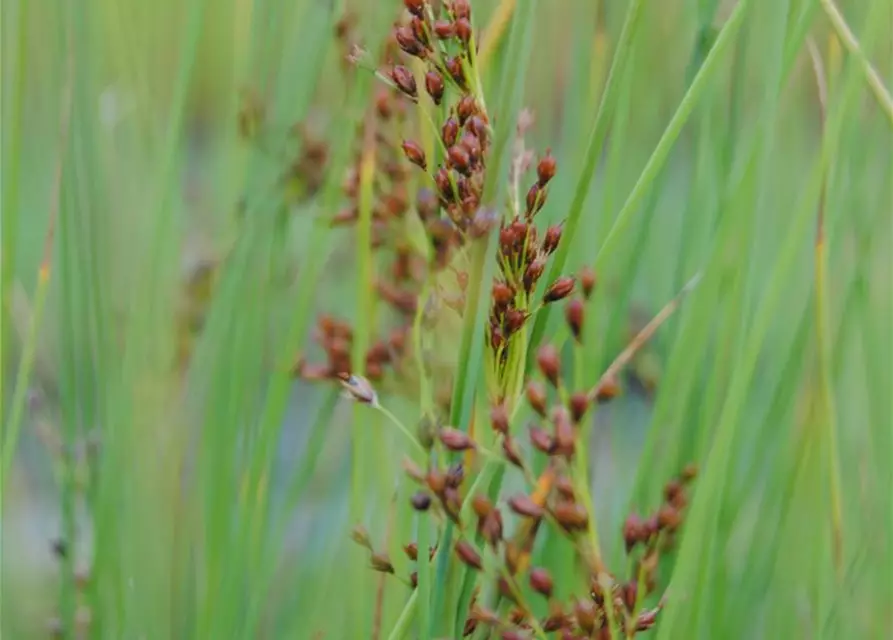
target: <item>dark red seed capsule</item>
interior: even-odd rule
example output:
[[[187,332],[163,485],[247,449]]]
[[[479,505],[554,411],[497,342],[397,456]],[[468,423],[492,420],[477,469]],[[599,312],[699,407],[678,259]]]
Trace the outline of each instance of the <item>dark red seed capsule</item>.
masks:
[[[503,452],[507,460],[512,464],[520,469],[525,468],[519,451],[513,439],[511,439],[507,434],[502,441]]]
[[[565,318],[573,336],[579,343],[581,339],[584,317],[584,302],[578,298],[573,298],[567,302],[565,309]]]
[[[433,70],[426,72],[425,81],[426,90],[436,105],[441,103],[445,88],[444,81],[439,72]]]
[[[470,19],[471,9],[470,4],[468,0],[453,0],[451,4],[451,12],[454,18],[459,19]]]
[[[459,87],[464,89],[467,88],[464,69],[459,56],[446,59],[445,65],[448,72]]]
[[[557,249],[561,239],[562,233],[562,225],[553,225],[548,227],[544,236],[542,243],[542,251],[547,254],[551,255]]]
[[[581,269],[579,276],[583,293],[585,298],[589,299],[597,283],[597,279],[596,274],[591,267],[586,266]]]
[[[455,34],[455,26],[453,22],[446,20],[436,20],[433,27],[434,32],[439,39],[444,40],[452,38]]]
[[[402,144],[402,148],[408,160],[413,164],[425,170],[427,167],[426,157],[424,151],[420,145],[414,141],[404,140]]]
[[[550,455],[554,452],[555,444],[553,439],[549,432],[542,428],[535,426],[530,428],[529,434],[532,445],[538,450],[542,452]]]
[[[470,168],[470,156],[467,150],[460,146],[454,145],[448,149],[448,156],[451,166],[464,175],[468,175]]]
[[[424,15],[425,5],[425,0],[404,0],[404,4],[407,10],[415,16],[419,16],[420,17]]]
[[[444,446],[453,451],[462,451],[475,448],[475,443],[467,433],[451,427],[445,427],[439,431],[438,436]]]
[[[527,320],[527,314],[517,309],[509,309],[505,312],[504,319],[504,328],[507,336],[517,332]]]
[[[544,508],[535,502],[530,496],[523,494],[518,494],[508,499],[508,506],[517,514],[525,517],[536,518],[541,518],[545,513]]]
[[[403,26],[395,29],[394,34],[395,39],[400,49],[409,55],[413,56],[422,57],[426,52],[421,42],[417,38],[411,27],[407,26]]]
[[[509,285],[504,282],[497,282],[493,284],[492,297],[494,304],[498,307],[504,307],[513,302],[515,293]]]
[[[589,398],[587,393],[582,391],[577,391],[571,395],[568,402],[571,415],[574,423],[579,423],[585,415],[589,406]]]
[[[558,279],[549,286],[544,295],[544,303],[551,303],[563,299],[573,292],[575,284],[575,278],[568,276]]]
[[[553,581],[549,572],[545,568],[535,567],[530,570],[529,582],[532,589],[547,598],[551,598],[553,587]]]
[[[467,120],[478,112],[478,108],[473,96],[467,95],[460,99],[456,107],[456,111],[460,124],[464,125]]]
[[[537,168],[538,183],[540,187],[545,187],[554,176],[556,172],[557,165],[555,159],[548,150],[547,153],[538,163]]]
[[[542,374],[552,385],[557,387],[559,382],[561,367],[560,357],[557,348],[553,345],[547,344],[540,347],[536,357],[538,366]]]
[[[463,44],[467,45],[471,39],[472,33],[471,22],[465,18],[461,18],[455,21],[455,32],[457,37]]]
[[[495,432],[506,434],[509,428],[509,414],[504,404],[500,403],[492,406],[490,413],[491,425]]]
[[[540,383],[532,379],[526,386],[526,395],[529,405],[542,417],[546,416],[547,393],[545,387]]]
[[[441,134],[441,139],[446,147],[451,147],[455,144],[458,137],[459,129],[459,123],[453,118],[448,118],[442,127]]]
[[[416,82],[412,72],[407,68],[398,64],[391,70],[391,78],[394,82],[400,91],[412,98],[416,98],[418,94]]]
[[[463,563],[475,569],[479,570],[483,569],[481,557],[473,547],[466,540],[461,540],[456,543],[455,550],[457,555]]]

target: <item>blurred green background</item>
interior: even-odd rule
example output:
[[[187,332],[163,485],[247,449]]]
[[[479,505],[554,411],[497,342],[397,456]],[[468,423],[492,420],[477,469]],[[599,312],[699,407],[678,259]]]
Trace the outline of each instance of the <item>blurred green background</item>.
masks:
[[[375,49],[399,14],[400,3],[299,0],[94,0],[87,4],[2,0],[3,493],[0,632],[4,638],[45,638],[48,620],[92,615],[90,638],[370,638],[379,581],[347,534],[358,520],[406,566],[398,547],[413,538],[408,486],[399,469],[403,445],[378,418],[350,405],[329,387],[292,381],[285,367],[301,353],[317,358],[309,335],[317,313],[332,313],[379,327],[362,313],[355,233],[320,223],[345,204],[339,189],[357,125],[378,85],[364,70],[346,73],[334,26],[344,10],[355,10],[360,40]],[[865,56],[854,55],[828,18],[826,1],[751,0],[665,157],[648,163],[718,34],[739,4],[706,0],[643,2],[624,67],[617,70],[615,102],[595,173],[585,174],[587,144],[630,1],[605,0],[473,1],[475,23],[492,52],[483,80],[493,89],[507,69],[518,68],[508,119],[527,106],[536,117],[527,145],[555,153],[560,168],[543,219],[566,219],[578,182],[590,186],[566,270],[590,264],[622,211],[621,224],[600,272],[586,353],[586,379],[592,383],[639,328],[700,271],[702,283],[632,364],[621,398],[597,413],[591,482],[602,538],[614,561],[622,562],[619,524],[629,509],[653,508],[666,479],[693,460],[703,471],[684,541],[661,575],[671,584],[667,617],[652,634],[672,638],[884,638],[893,635],[893,421],[893,323],[893,139],[888,87],[893,86],[893,1],[840,0],[839,9]],[[287,132],[300,121],[329,146],[329,160],[320,191],[299,196],[282,189],[278,178],[301,148]],[[264,105],[264,151],[241,140],[236,123],[247,91]],[[391,580],[384,591],[381,628],[391,629],[408,596],[406,586]],[[817,279],[814,248],[819,211],[824,217],[827,275]],[[827,99],[823,116],[809,46],[822,63]],[[418,417],[412,403],[395,397],[392,408],[410,424]],[[38,274],[45,256],[50,274],[43,304]],[[71,546],[61,563],[51,552],[56,538]],[[888,92],[872,91],[866,63]],[[449,354],[459,337],[446,335],[438,343]],[[81,571],[91,575],[83,591],[76,584]],[[546,335],[562,331],[554,317]],[[838,494],[842,525],[834,526]]]

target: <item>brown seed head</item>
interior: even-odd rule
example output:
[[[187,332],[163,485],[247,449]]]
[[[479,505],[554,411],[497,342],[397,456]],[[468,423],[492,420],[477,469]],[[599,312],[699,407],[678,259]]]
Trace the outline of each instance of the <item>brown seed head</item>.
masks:
[[[465,126],[466,130],[472,133],[480,139],[483,144],[487,139],[488,133],[487,126],[481,116],[477,115],[473,115],[466,121]]]
[[[455,28],[454,23],[448,20],[441,20],[443,19],[435,21],[433,28],[434,32],[439,39],[444,40],[452,38],[455,34]]]
[[[515,292],[513,290],[507,283],[500,281],[494,282],[492,293],[492,298],[494,305],[500,308],[504,308],[514,301]]]
[[[455,546],[455,551],[460,560],[467,565],[477,570],[481,570],[483,568],[482,561],[480,556],[470,543],[464,540],[458,540]]]
[[[612,375],[600,381],[596,389],[595,396],[597,402],[602,403],[608,402],[619,394],[620,389],[617,377]]]
[[[526,203],[526,217],[531,218],[542,209],[546,199],[546,190],[540,187],[538,183],[534,183],[527,192],[525,203]]]
[[[507,409],[503,403],[499,403],[492,407],[490,413],[491,426],[497,433],[506,434],[509,428],[509,417]]]
[[[524,468],[523,460],[514,440],[506,434],[502,440],[502,447],[504,455],[509,462],[520,469]]]
[[[541,249],[545,254],[550,255],[556,250],[560,242],[562,231],[562,227],[559,223],[548,227],[543,238]]]
[[[568,403],[572,419],[575,424],[579,424],[582,419],[585,415],[589,406],[589,398],[587,393],[582,391],[577,391],[570,396]]]
[[[458,138],[459,128],[459,123],[453,118],[451,117],[447,119],[442,127],[441,134],[441,139],[446,147],[452,147],[456,142]]]
[[[480,163],[482,152],[482,147],[479,139],[472,133],[467,131],[462,136],[459,143],[468,153],[472,166],[476,166]]]
[[[463,146],[455,145],[448,149],[448,158],[451,166],[464,175],[468,175],[470,172],[470,156],[467,150]]]
[[[633,513],[628,516],[623,525],[622,533],[625,545],[626,552],[628,553],[639,543],[648,541],[648,530],[645,524],[639,516]]]
[[[518,494],[508,498],[508,506],[517,514],[525,517],[536,518],[541,518],[545,512],[544,508],[538,504],[529,496],[525,494]]]
[[[569,532],[586,530],[588,526],[588,516],[585,508],[578,503],[565,501],[562,501],[557,503],[553,509],[553,515],[558,523]]]
[[[526,386],[526,394],[527,400],[532,409],[538,413],[542,417],[546,416],[547,395],[545,386],[538,381],[530,380]]]
[[[622,585],[622,597],[627,610],[631,613],[635,611],[638,594],[638,586],[636,580],[632,580]]]
[[[495,549],[499,543],[503,536],[503,522],[501,513],[498,509],[494,509],[491,513],[479,523],[479,532],[488,543]]]
[[[480,494],[476,494],[472,500],[472,507],[476,515],[480,518],[484,518],[491,513],[493,509],[493,505],[487,496]]]
[[[550,303],[563,299],[573,292],[575,284],[575,278],[568,276],[558,278],[558,279],[550,285],[544,295],[543,303]]]
[[[410,70],[404,66],[400,65],[396,65],[391,72],[391,78],[400,91],[412,98],[416,98],[418,94],[415,78]]]
[[[557,165],[554,157],[552,156],[550,151],[547,151],[547,154],[542,158],[540,160],[537,166],[537,171],[538,183],[540,187],[545,187],[554,176],[556,172]]]
[[[443,167],[439,167],[434,175],[434,180],[439,192],[441,198],[447,203],[455,200],[456,195],[450,178],[449,171]]]
[[[664,487],[664,497],[667,502],[673,502],[678,495],[683,492],[683,487],[681,481],[677,479],[671,479]]]
[[[394,573],[394,568],[387,554],[383,552],[372,554],[370,560],[371,568],[375,571],[392,574]]]
[[[472,29],[470,21],[465,18],[461,18],[455,21],[455,33],[458,39],[465,45],[467,45],[471,39],[472,35]]]
[[[411,498],[411,503],[414,509],[418,511],[426,511],[429,509],[431,502],[430,496],[424,492],[416,492]]]
[[[398,45],[402,51],[411,56],[424,57],[426,54],[426,50],[422,43],[417,38],[413,30],[410,26],[402,26],[394,29],[394,36]]]
[[[552,412],[552,419],[555,430],[555,445],[554,449],[555,453],[562,455],[568,458],[572,457],[575,451],[575,433],[573,428],[568,410],[563,406],[559,405],[554,408]]]
[[[474,448],[475,444],[468,434],[460,430],[450,427],[444,427],[439,431],[438,436],[440,440],[446,448],[452,451],[463,451]]]
[[[541,373],[556,388],[559,384],[561,369],[561,360],[558,351],[554,345],[550,344],[545,344],[538,349],[537,356],[537,363]]]
[[[432,492],[438,495],[442,494],[447,485],[445,474],[434,468],[433,468],[428,471],[426,478],[426,483]]]
[[[578,298],[572,298],[567,303],[565,310],[565,319],[572,334],[577,342],[581,342],[582,332],[584,320],[584,302]]]
[[[464,464],[460,461],[448,467],[445,476],[446,488],[458,488],[464,479]]]
[[[529,430],[529,434],[532,445],[538,450],[544,453],[551,455],[555,450],[555,442],[554,440],[547,430],[533,425]]]
[[[418,584],[418,573],[417,571],[413,571],[409,576],[410,584],[413,589],[417,588]]]
[[[551,597],[553,589],[553,582],[550,573],[544,568],[536,567],[531,569],[529,577],[530,585],[532,589],[547,598]]]
[[[463,637],[467,637],[473,634],[477,628],[478,622],[476,619],[470,617],[466,619],[463,630]]]
[[[418,143],[408,140],[404,140],[402,144],[402,148],[408,160],[412,163],[424,170],[427,169],[426,157],[423,149]]]
[[[404,4],[406,8],[409,12],[415,16],[423,17],[425,10],[425,0],[404,0]]]
[[[584,298],[589,299],[597,283],[597,277],[595,272],[590,266],[585,266],[580,270],[579,277]]]
[[[416,561],[417,559],[418,548],[417,543],[413,542],[403,546],[403,549],[408,558],[412,561]]]
[[[657,516],[658,520],[658,524],[661,529],[665,529],[671,532],[676,530],[681,523],[681,515],[677,509],[671,505],[665,504],[659,510]]]
[[[589,600],[583,600],[579,599],[575,602],[574,609],[574,613],[578,626],[583,630],[587,637],[591,635],[595,628],[596,616],[596,610],[595,603]]]
[[[537,257],[526,267],[523,277],[523,282],[526,292],[532,292],[538,281],[543,274],[545,269],[545,259],[541,257]]]
[[[436,105],[440,105],[444,93],[445,87],[444,80],[440,73],[434,70],[429,70],[425,76],[425,84],[426,90]]]
[[[456,106],[456,111],[460,125],[464,125],[469,118],[478,113],[478,107],[473,96],[467,95],[460,99]]]
[[[467,86],[464,69],[461,61],[459,57],[455,56],[446,59],[445,64],[447,70],[458,86],[464,90]]]
[[[471,14],[471,8],[468,0],[452,0],[450,10],[454,18],[459,19],[469,19]]]
[[[570,501],[575,500],[575,494],[572,481],[566,476],[559,476],[555,481],[555,488],[560,496]]]
[[[418,16],[413,16],[410,23],[413,32],[417,40],[427,49],[431,49],[430,40],[427,33],[424,19]]]
[[[505,336],[509,336],[521,329],[528,317],[526,313],[518,309],[509,309],[505,312],[504,319]]]

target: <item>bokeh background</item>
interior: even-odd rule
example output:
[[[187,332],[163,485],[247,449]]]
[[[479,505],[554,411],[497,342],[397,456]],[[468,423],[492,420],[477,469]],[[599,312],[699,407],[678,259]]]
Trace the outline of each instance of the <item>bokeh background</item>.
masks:
[[[379,85],[369,72],[346,69],[334,26],[345,10],[356,13],[356,38],[375,48],[399,14],[399,2],[280,0],[92,1],[4,0],[2,21],[3,459],[0,631],[5,639],[46,637],[49,621],[93,615],[93,638],[369,637],[378,581],[347,534],[358,520],[399,553],[399,531],[411,531],[407,484],[399,471],[402,445],[383,422],[345,401],[330,386],[293,381],[282,368],[290,356],[319,357],[310,339],[314,316],[329,312],[362,323],[355,232],[322,224],[344,204],[339,188],[357,124]],[[701,285],[633,362],[623,381],[624,394],[595,415],[591,485],[605,546],[620,558],[619,523],[630,508],[654,506],[663,482],[689,461],[709,468],[695,541],[680,549],[679,613],[667,637],[888,637],[893,630],[891,459],[893,150],[892,114],[867,81],[865,59],[888,88],[893,86],[893,4],[888,0],[840,0],[838,7],[866,57],[854,56],[818,1],[753,1],[661,166],[600,269],[585,374],[594,381],[638,329],[700,271]],[[543,218],[564,220],[584,169],[586,148],[629,3],[610,0],[474,0],[475,25],[494,48],[484,85],[494,87],[520,50],[510,118],[525,106],[536,116],[527,144],[557,156],[559,173]],[[721,29],[738,5],[734,2],[672,0],[644,3],[596,169],[568,261],[570,272],[592,262]],[[301,148],[289,132],[298,123],[328,147],[321,188],[312,193],[300,175],[285,189],[279,180]],[[264,148],[244,142],[237,126],[248,99],[262,106]],[[814,248],[819,210],[824,220],[828,273],[817,281]],[[386,589],[383,628],[392,626],[406,599],[400,584]],[[842,555],[836,557],[833,512],[835,482],[842,497]],[[824,116],[809,46],[823,63],[827,95]],[[392,408],[409,423],[417,417],[412,400],[395,394]],[[459,337],[448,332],[437,341],[448,361]],[[820,290],[828,303],[824,335],[815,303]],[[39,276],[42,263],[50,274],[43,304]],[[52,551],[57,539],[70,547],[61,562]],[[20,385],[23,360],[34,365]],[[18,402],[21,432],[11,423]]]

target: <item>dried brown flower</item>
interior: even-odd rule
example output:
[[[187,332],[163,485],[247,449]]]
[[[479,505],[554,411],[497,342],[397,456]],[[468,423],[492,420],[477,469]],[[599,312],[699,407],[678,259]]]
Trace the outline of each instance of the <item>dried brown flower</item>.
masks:
[[[559,278],[549,286],[544,296],[544,303],[551,303],[563,299],[573,292],[575,284],[575,278],[567,276]]]
[[[480,556],[470,543],[464,540],[458,540],[455,546],[455,550],[457,555],[463,563],[475,569],[480,570],[483,568],[482,561]]]
[[[411,98],[417,98],[418,95],[416,82],[414,76],[410,70],[404,66],[400,65],[395,65],[391,71],[391,78],[399,90]]]
[[[545,187],[554,176],[556,172],[557,166],[556,162],[550,151],[547,151],[547,153],[539,162],[537,166],[537,171],[538,183],[540,187]]]
[[[427,163],[425,153],[421,146],[414,141],[404,140],[402,144],[402,148],[408,160],[413,164],[424,170],[427,170]]]

